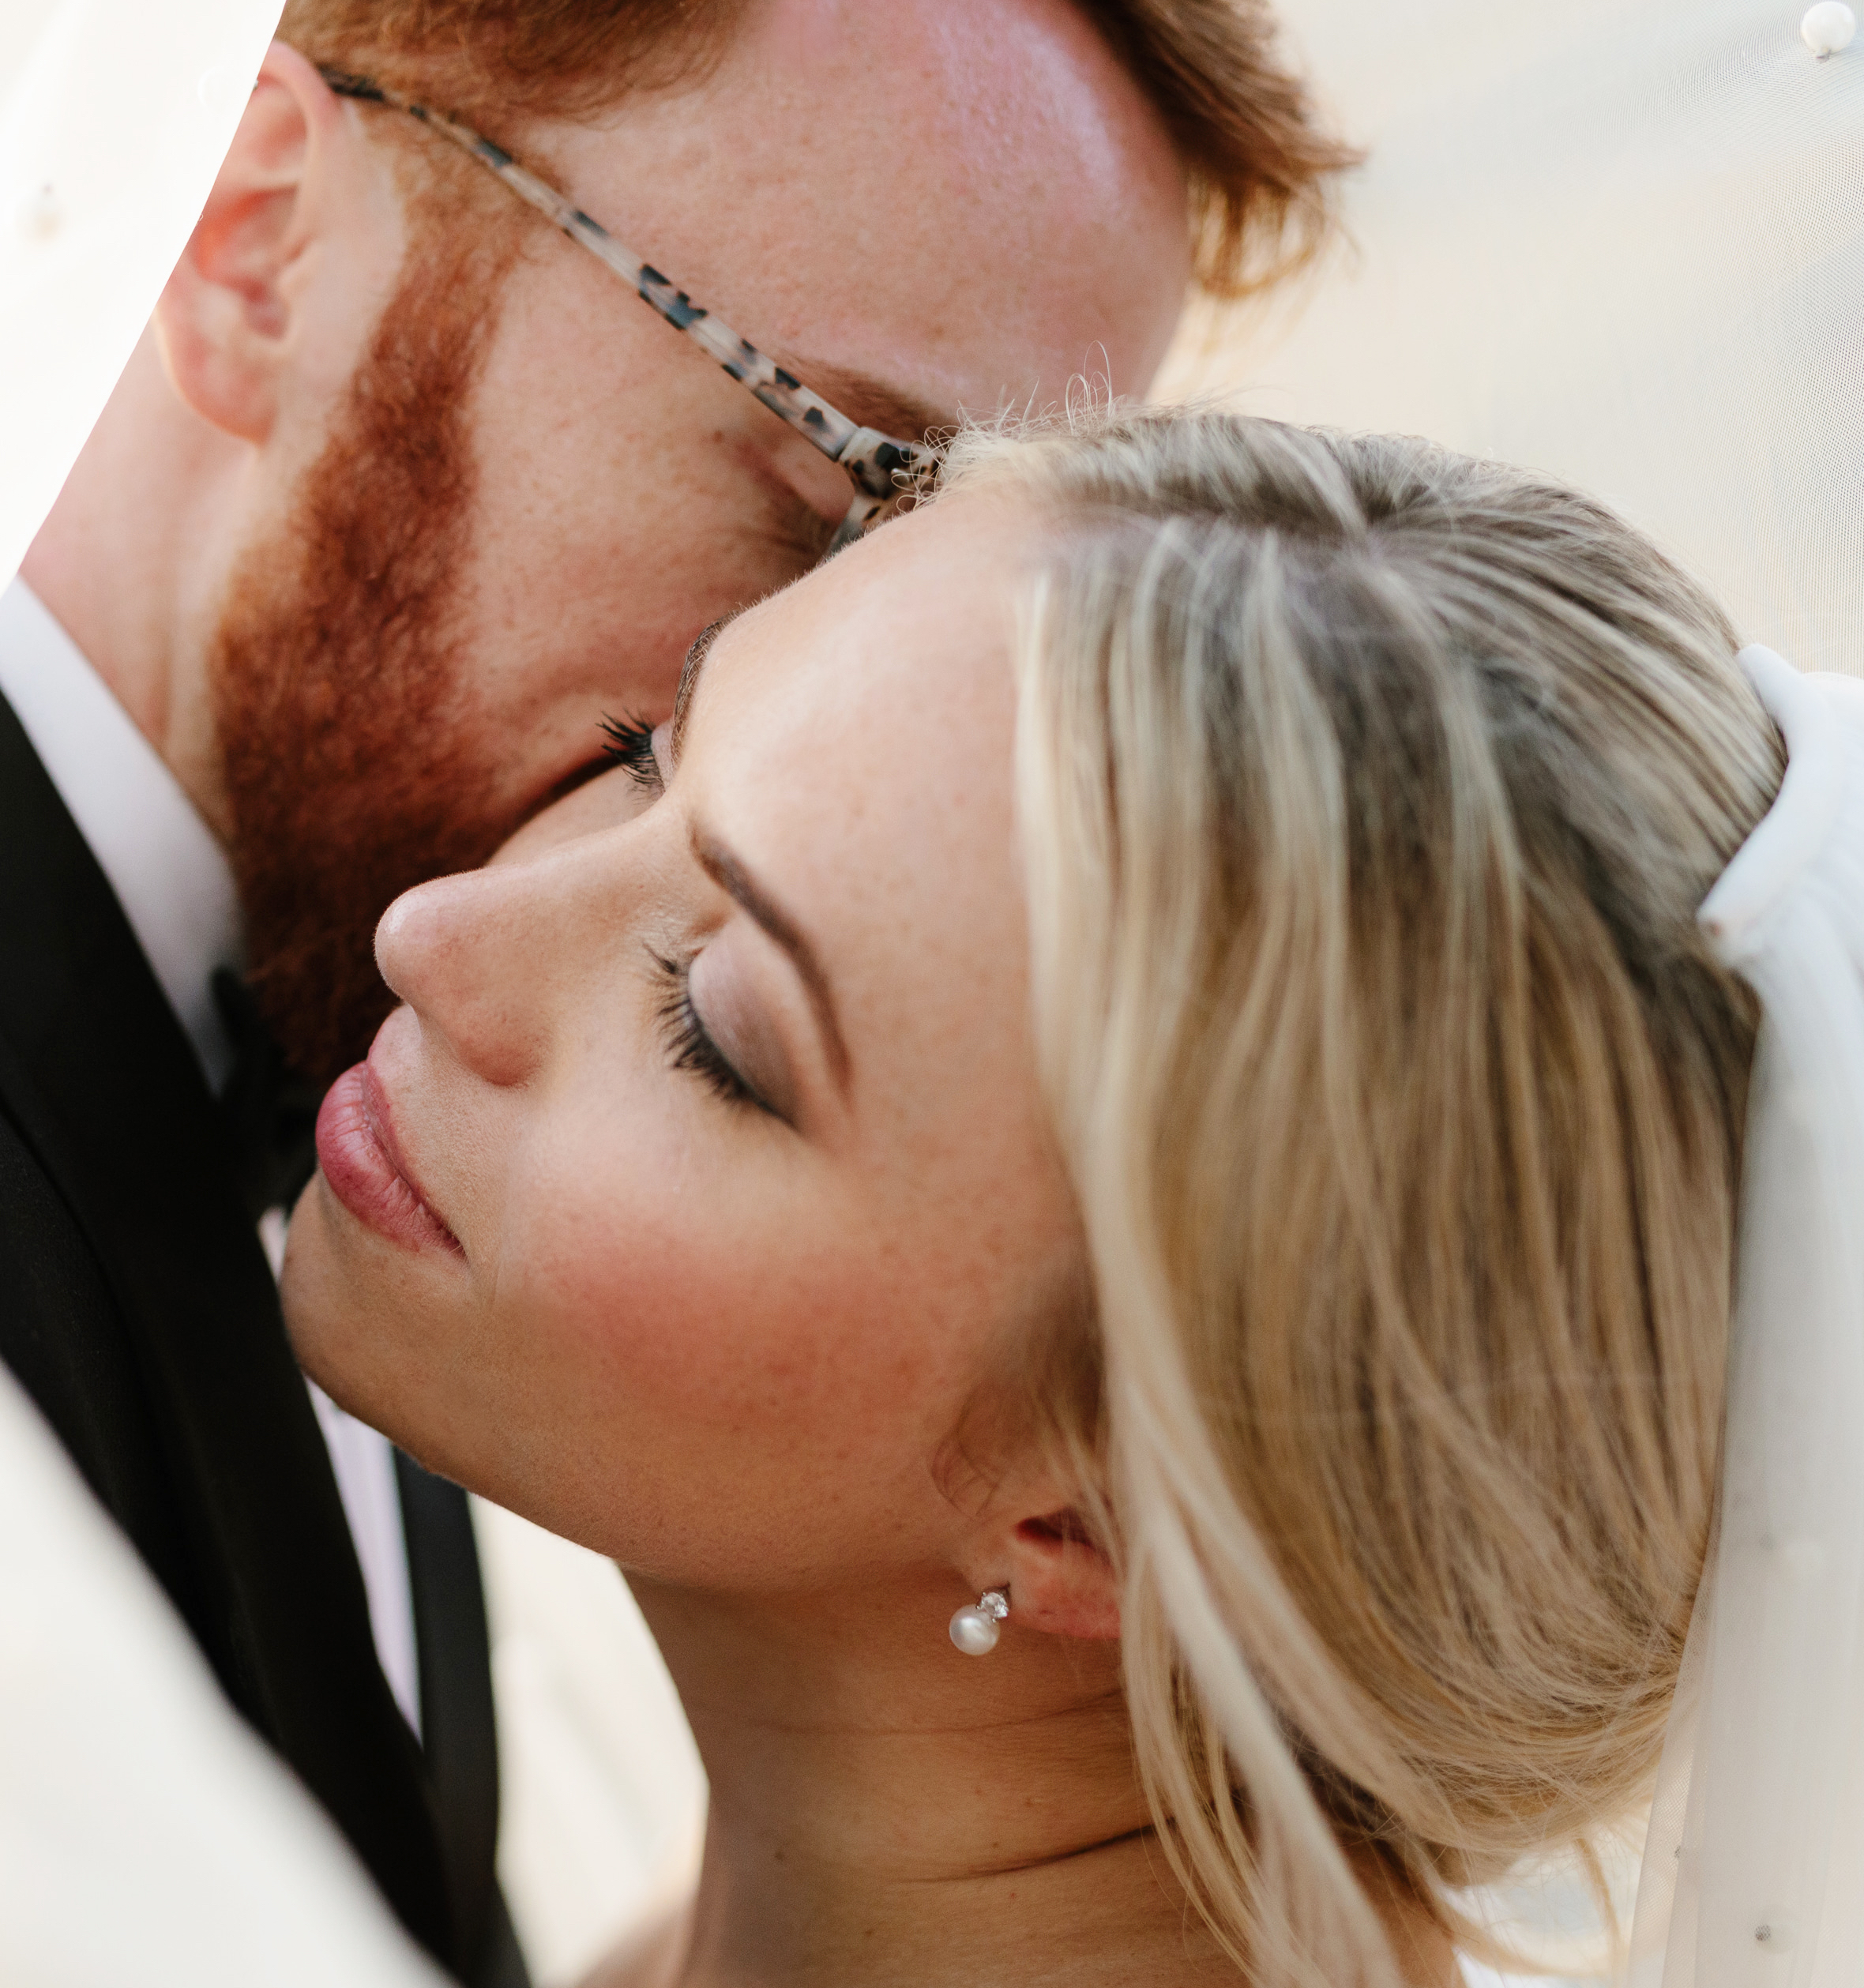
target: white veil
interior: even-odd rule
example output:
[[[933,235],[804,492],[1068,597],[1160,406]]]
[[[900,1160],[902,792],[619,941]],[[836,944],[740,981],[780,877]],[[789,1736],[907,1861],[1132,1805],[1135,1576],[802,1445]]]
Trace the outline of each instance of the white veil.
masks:
[[[1236,389],[1250,411],[1294,420],[1426,435],[1458,449],[1543,469],[1602,495],[1682,557],[1728,606],[1738,626],[1811,671],[1864,669],[1864,350],[1856,336],[1864,292],[1864,33],[1827,62],[1816,60],[1799,32],[1809,0],[1275,0],[1334,122],[1369,154],[1344,204],[1348,242],[1305,287],[1226,325],[1214,348],[1188,337],[1172,365],[1172,389]]]
[[[1369,152],[1345,198],[1350,242],[1298,295],[1197,329],[1174,356],[1174,392],[1234,391],[1249,410],[1291,419],[1425,434],[1465,451],[1535,465],[1600,493],[1701,575],[1747,630],[1813,671],[1864,671],[1864,35],[1823,62],[1801,36],[1808,0],[1279,0],[1278,9],[1337,126]],[[1633,1988],[1838,1988],[1864,1982],[1864,687],[1749,653],[1749,669],[1788,738],[1791,767],[1780,802],[1704,906],[1726,957],[1760,993],[1766,1012],[1753,1092],[1722,1528],[1667,1743],[1633,1927]]]
[[[1632,1945],[1632,1988],[1849,1988],[1864,1977],[1864,682],[1834,676],[1802,678],[1772,651],[1753,647],[1741,659],[1787,741],[1789,765],[1779,799],[1702,905],[1700,920],[1719,953],[1761,997],[1763,1015],[1749,1103],[1718,1542],[1692,1625],[1644,1855]]]
[[[231,139],[280,12],[280,0],[6,0],[0,7],[0,586],[10,579],[115,385],[193,227]]]
[[[232,1715],[164,1598],[97,1506],[12,1376],[0,1366],[0,1980],[9,1988],[440,1988],[439,1978],[394,1923],[341,1841],[297,1784]],[[244,105],[278,12],[278,0],[0,0],[0,584],[13,574],[108,395],[197,217]]]

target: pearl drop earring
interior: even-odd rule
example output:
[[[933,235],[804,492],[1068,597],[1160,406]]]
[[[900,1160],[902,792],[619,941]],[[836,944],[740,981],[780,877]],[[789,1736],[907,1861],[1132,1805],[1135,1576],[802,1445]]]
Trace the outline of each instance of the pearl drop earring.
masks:
[[[999,1624],[1010,1612],[1006,1592],[994,1589],[985,1592],[976,1603],[961,1607],[952,1617],[949,1625],[950,1639],[959,1652],[979,1657],[990,1652],[999,1641]]]

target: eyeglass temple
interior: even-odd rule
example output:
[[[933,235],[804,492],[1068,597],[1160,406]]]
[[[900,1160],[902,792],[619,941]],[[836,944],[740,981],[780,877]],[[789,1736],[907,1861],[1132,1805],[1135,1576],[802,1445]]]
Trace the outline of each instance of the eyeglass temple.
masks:
[[[829,548],[832,552],[859,536],[872,513],[901,493],[896,473],[917,472],[930,457],[930,450],[855,423],[624,247],[602,225],[490,141],[445,115],[413,101],[367,77],[326,67],[319,72],[333,93],[404,111],[449,140],[498,176],[509,189],[603,261],[672,327],[694,340],[734,378],[848,474],[857,494]]]

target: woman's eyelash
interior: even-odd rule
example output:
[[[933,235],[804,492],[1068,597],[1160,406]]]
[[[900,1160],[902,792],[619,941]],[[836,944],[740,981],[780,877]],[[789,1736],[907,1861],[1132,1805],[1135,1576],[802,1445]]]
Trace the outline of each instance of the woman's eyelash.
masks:
[[[725,1102],[769,1113],[771,1109],[738,1073],[714,1040],[691,1002],[690,983],[690,959],[682,962],[649,950],[663,991],[657,1017],[674,1069],[693,1074]]]
[[[656,795],[663,791],[663,783],[652,743],[653,728],[645,721],[632,716],[618,720],[604,715],[599,725],[605,738],[603,753],[611,762],[626,769],[632,780],[642,788]]]

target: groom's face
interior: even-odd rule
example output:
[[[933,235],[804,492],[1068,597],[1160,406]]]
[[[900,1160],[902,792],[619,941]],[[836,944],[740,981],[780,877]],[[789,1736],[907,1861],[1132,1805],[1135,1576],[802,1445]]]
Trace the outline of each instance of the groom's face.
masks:
[[[416,214],[403,272],[285,513],[237,562],[212,661],[229,829],[262,999],[303,1066],[327,1076],[358,1056],[389,1003],[373,969],[370,934],[386,903],[421,878],[479,862],[517,825],[600,767],[603,716],[665,716],[684,651],[701,627],[797,576],[817,558],[851,495],[846,476],[651,312],[591,255],[539,225],[501,238],[469,209]],[[1186,280],[1183,179],[1156,118],[1078,13],[1060,0],[904,0],[881,9],[772,0],[752,9],[719,68],[693,88],[631,99],[596,122],[503,132],[633,249],[858,420],[910,437],[960,413],[1061,400],[1083,371],[1139,392],[1162,357]],[[391,111],[346,113],[377,144]]]

